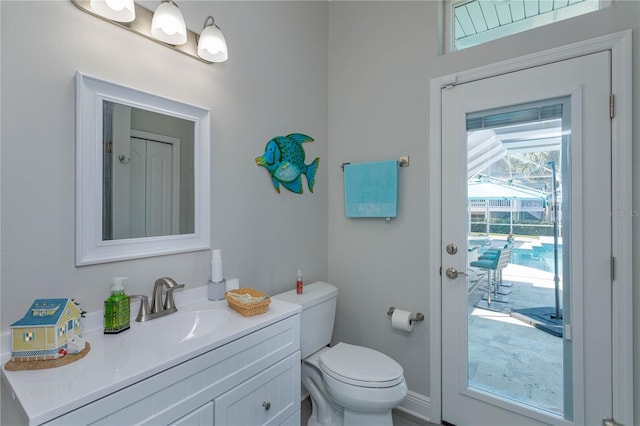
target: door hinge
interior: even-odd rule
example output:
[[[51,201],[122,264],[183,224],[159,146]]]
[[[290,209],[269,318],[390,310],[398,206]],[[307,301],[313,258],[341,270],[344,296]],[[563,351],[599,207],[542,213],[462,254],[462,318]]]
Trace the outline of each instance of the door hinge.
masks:
[[[610,269],[611,281],[613,282],[615,279],[615,257],[612,256],[610,260]]]
[[[614,96],[615,95],[611,94],[609,100],[609,107],[610,119],[613,119],[614,117]]]

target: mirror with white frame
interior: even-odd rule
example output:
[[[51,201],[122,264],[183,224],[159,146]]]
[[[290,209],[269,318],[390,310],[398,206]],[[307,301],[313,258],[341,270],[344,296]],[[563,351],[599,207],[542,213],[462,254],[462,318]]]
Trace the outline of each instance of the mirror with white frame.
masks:
[[[210,154],[210,110],[158,96],[96,78],[78,72],[76,76],[77,153],[76,158],[76,266],[198,250],[210,249]]]

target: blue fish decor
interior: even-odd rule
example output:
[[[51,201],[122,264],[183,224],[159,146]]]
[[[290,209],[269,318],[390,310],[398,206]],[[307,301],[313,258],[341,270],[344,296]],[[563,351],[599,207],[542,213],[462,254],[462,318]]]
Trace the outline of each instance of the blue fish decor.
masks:
[[[302,195],[303,191],[301,175],[304,174],[306,178],[309,190],[313,192],[315,181],[315,176],[319,162],[319,156],[313,162],[307,165],[304,163],[305,157],[305,153],[302,143],[315,141],[312,137],[299,133],[294,133],[286,136],[278,136],[273,138],[266,144],[265,151],[260,157],[255,158],[256,165],[265,167],[269,172],[271,176],[273,184],[277,192],[280,193],[280,183],[286,188],[291,191]]]

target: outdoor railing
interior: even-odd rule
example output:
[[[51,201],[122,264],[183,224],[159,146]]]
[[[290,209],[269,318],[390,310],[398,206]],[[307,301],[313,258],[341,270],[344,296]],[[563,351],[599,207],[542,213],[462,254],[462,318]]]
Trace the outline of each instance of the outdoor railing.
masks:
[[[495,199],[493,200],[469,200],[469,206],[472,208],[483,209],[489,207],[489,208],[496,207],[503,207],[512,208],[512,201],[516,201],[513,203],[513,207],[522,210],[544,210],[544,202],[541,200],[521,200],[499,199]]]
[[[545,236],[553,236],[554,231],[554,227],[553,223],[541,224],[531,224],[514,222],[513,224],[502,222],[489,222],[489,232],[493,234],[508,234],[512,233],[518,235]],[[486,221],[472,221],[470,231],[476,233],[487,233],[487,225]]]

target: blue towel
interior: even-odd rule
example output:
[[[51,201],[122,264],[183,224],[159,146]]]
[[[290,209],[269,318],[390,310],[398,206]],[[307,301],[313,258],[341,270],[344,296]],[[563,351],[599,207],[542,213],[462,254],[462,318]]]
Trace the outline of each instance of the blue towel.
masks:
[[[398,167],[397,160],[353,164],[345,164],[344,169],[345,212],[347,217],[382,217],[387,218],[396,217],[397,211]]]

